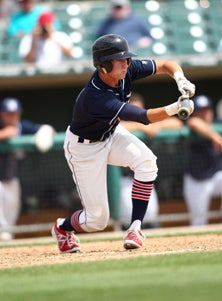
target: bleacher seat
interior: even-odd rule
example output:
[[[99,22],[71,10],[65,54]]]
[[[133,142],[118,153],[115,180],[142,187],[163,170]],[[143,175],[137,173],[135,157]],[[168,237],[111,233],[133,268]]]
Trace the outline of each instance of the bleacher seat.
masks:
[[[142,58],[151,55],[163,57],[168,56],[198,54],[207,54],[217,52],[217,48],[222,35],[222,15],[221,11],[222,5],[222,0],[207,0],[208,5],[200,5],[200,2],[196,0],[169,0],[161,1],[153,0],[141,1],[132,1],[132,8],[134,13],[147,21],[151,28],[151,34],[155,41],[149,49],[138,49],[137,51]],[[61,2],[53,1],[51,6],[57,17],[61,25],[61,29],[67,33],[73,41],[75,57],[76,60],[82,62],[86,60],[91,60],[91,46],[96,37],[95,32],[98,24],[107,14],[107,9],[106,2],[98,1],[91,1]],[[0,63],[17,63],[20,61],[15,49],[18,49],[17,41],[10,40],[9,38],[0,32]]]

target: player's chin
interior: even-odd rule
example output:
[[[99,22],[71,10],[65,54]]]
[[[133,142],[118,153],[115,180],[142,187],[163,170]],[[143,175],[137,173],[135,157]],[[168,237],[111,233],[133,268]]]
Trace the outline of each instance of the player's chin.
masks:
[[[119,79],[124,79],[126,75],[126,72],[122,73],[119,74]]]

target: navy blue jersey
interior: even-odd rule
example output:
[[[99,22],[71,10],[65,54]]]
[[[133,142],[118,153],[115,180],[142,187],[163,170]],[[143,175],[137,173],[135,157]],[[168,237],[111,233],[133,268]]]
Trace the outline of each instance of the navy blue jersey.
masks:
[[[121,112],[131,96],[131,85],[133,81],[152,75],[156,73],[156,65],[154,60],[133,60],[127,72],[125,79],[120,80],[120,86],[114,88],[107,85],[99,78],[98,71],[96,70],[90,80],[78,96],[73,111],[73,117],[71,122],[70,129],[73,133],[85,139],[88,139],[94,141],[99,141],[103,140],[113,133],[121,117]],[[134,110],[134,114],[139,116],[146,110],[139,108]],[[135,121],[137,116],[133,117],[131,113],[123,119]],[[142,120],[144,120],[143,116]]]
[[[16,152],[10,153],[4,153],[0,152],[0,181],[3,180],[8,180],[14,177],[18,177],[18,173],[19,161],[18,155]],[[37,124],[27,120],[23,120],[17,124],[18,132],[19,135],[34,134],[38,131],[41,126],[40,124]],[[0,122],[0,129],[2,129],[2,125]]]
[[[188,163],[186,172],[194,177],[194,178],[199,179],[206,179],[212,177],[217,171],[222,170],[222,152],[218,151],[215,150],[213,146],[211,141],[207,139],[203,139],[199,140],[199,139],[196,141],[192,141],[189,143],[188,154]],[[217,121],[217,123],[222,123],[222,121]]]

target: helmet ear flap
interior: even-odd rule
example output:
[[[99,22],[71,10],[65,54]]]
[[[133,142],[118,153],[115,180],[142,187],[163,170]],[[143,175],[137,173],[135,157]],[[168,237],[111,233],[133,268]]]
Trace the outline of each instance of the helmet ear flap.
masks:
[[[105,74],[110,73],[112,71],[113,67],[113,65],[111,61],[106,61],[108,62],[104,62],[104,63],[99,65],[97,68],[99,71]]]
[[[132,60],[131,58],[127,58],[127,62],[128,68],[131,64]]]

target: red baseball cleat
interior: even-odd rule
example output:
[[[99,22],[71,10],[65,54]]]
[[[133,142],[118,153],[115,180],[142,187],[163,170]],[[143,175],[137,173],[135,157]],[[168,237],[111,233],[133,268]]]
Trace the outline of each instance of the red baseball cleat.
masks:
[[[145,238],[145,237],[142,232],[143,231],[137,230],[128,230],[127,233],[126,237],[124,239],[124,248],[127,249],[134,249],[139,248],[143,246],[143,242]]]
[[[61,253],[70,253],[79,252],[80,250],[80,243],[78,238],[74,233],[74,231],[65,231],[60,229],[59,226],[63,220],[64,219],[58,218],[55,223],[53,227],[51,232],[56,241],[57,241],[58,247]]]

